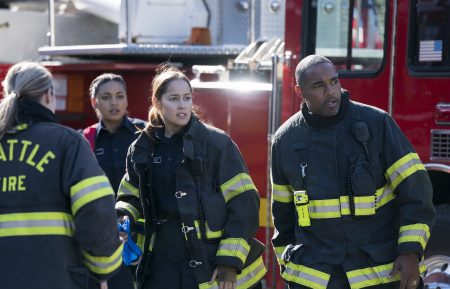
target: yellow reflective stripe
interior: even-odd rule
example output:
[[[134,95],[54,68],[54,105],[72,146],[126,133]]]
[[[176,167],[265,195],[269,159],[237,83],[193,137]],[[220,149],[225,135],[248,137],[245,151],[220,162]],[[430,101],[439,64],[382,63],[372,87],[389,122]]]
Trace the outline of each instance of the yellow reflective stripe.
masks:
[[[351,214],[350,207],[350,200],[349,196],[340,196],[339,199],[310,200],[308,205],[309,213],[311,219],[319,219],[338,218]],[[358,216],[375,214],[377,209],[388,203],[396,198],[396,196],[388,185],[377,190],[374,195],[368,196],[354,197],[355,209],[355,214]],[[281,197],[279,192],[284,192],[285,196],[287,196],[286,189],[287,191],[288,186],[278,185],[273,184],[274,194],[274,200],[276,200],[275,193],[275,189],[279,195],[277,198],[281,202],[289,202]]]
[[[122,179],[118,191],[118,196],[135,196],[133,197],[139,198],[139,189],[135,187],[128,182],[124,179]]]
[[[63,235],[71,237],[74,233],[74,225],[73,218],[70,214],[61,212],[34,212],[32,213],[20,213],[0,214],[0,237],[22,236],[39,235]]]
[[[373,196],[368,196],[354,197],[355,213],[356,216],[362,216],[371,215],[375,214],[375,195],[371,195]]]
[[[223,230],[215,231],[211,230],[209,227],[207,221],[206,224],[206,237],[209,239],[219,238],[222,237],[223,233]],[[202,239],[201,238],[200,224],[198,220],[194,220],[194,225],[196,229],[198,239]]]
[[[303,285],[315,289],[326,289],[330,276],[330,275],[315,269],[307,267],[302,265],[298,265],[291,262],[287,262],[285,271],[282,274],[283,279],[287,281],[294,282],[298,284]]]
[[[24,130],[28,128],[28,124],[26,123],[21,123],[23,124],[19,124],[12,129],[14,129],[18,131],[20,131]]]
[[[309,210],[310,218],[318,219],[329,218],[338,218],[341,216],[340,209],[340,203],[339,199],[328,199],[324,200],[310,200],[309,203]]]
[[[315,219],[337,218],[351,214],[350,207],[350,200],[349,196],[340,196],[339,199],[309,200],[309,210],[310,218]],[[380,208],[396,198],[396,196],[387,184],[386,187],[378,189],[375,193],[375,195],[370,196],[354,197],[355,207],[355,215],[372,215],[376,213],[376,209]]]
[[[333,218],[338,218],[344,215],[350,215],[350,200],[349,196],[342,196],[338,199],[312,200],[309,201],[309,206],[310,218],[316,219]],[[355,211],[355,215],[371,215],[375,214],[375,196],[364,196],[362,197],[354,197]]]
[[[386,179],[388,179],[390,183],[391,188],[394,192],[395,189],[401,182],[412,174],[420,170],[426,170],[422,163],[417,153],[409,153],[397,161],[392,165],[388,168],[385,174]]]
[[[139,210],[130,204],[126,202],[122,201],[118,201],[115,205],[116,210],[117,209],[121,209],[125,210],[130,214],[131,214],[134,220],[137,220],[140,216]]]
[[[340,211],[341,215],[349,215],[351,214],[350,207],[350,200],[349,196],[340,196],[340,198],[339,198],[341,206]]]
[[[282,259],[282,255],[286,247],[287,246],[282,246],[278,247],[274,247],[274,251],[276,255],[277,260],[280,265],[284,265],[284,260]]]
[[[142,252],[143,250],[144,245],[145,237],[143,234],[139,233],[136,234],[136,235],[136,242],[137,246],[141,249]]]
[[[72,214],[75,215],[80,208],[85,205],[97,199],[110,195],[114,195],[113,191],[109,182],[106,176],[102,175],[88,178],[83,180],[72,186],[70,190]]]
[[[240,273],[237,277],[237,289],[244,289],[249,288],[254,285],[260,280],[263,278],[267,271],[264,264],[262,257],[261,255],[256,261],[246,268],[242,270],[241,275]]]
[[[346,273],[350,284],[351,289],[357,289],[384,284],[401,280],[400,279],[400,275],[399,273],[395,275],[391,278],[389,278],[389,274],[392,270],[394,263],[391,263],[383,265],[354,270]],[[426,268],[422,263],[419,268],[420,272],[421,273],[425,272]]]
[[[293,190],[292,186],[286,185],[280,185],[273,183],[272,186],[272,192],[273,200],[278,202],[287,203],[293,202],[294,199],[293,194]]]
[[[122,262],[122,258],[123,244],[121,244],[111,256],[94,256],[90,254],[83,250],[83,255],[85,259],[85,264],[92,273],[99,274],[107,274],[111,273],[115,270],[120,266]]]
[[[257,190],[251,178],[248,174],[244,173],[240,173],[220,186],[221,190],[226,202],[230,201],[233,198],[244,192],[249,190],[253,190],[257,191]]]
[[[376,202],[376,210],[396,198],[396,196],[391,189],[388,184],[383,188],[381,188],[377,190],[375,194]]]
[[[232,257],[236,257],[240,259],[244,264],[245,262],[250,249],[250,247],[245,239],[239,238],[228,238],[226,239],[222,239],[220,242],[218,250],[216,254],[216,256]]]
[[[419,270],[421,274],[425,272],[427,269],[426,265],[422,262],[419,264]]]
[[[400,229],[398,244],[408,242],[418,242],[422,245],[422,249],[425,249],[427,243],[430,236],[430,230],[427,224],[422,224],[418,223],[418,224],[407,225],[405,226],[401,226]]]
[[[143,251],[145,239],[145,235],[141,234],[142,233],[137,233],[136,242],[136,243],[141,250],[142,251]],[[148,249],[149,252],[151,252],[154,246],[155,238],[155,234],[152,234],[149,244]]]
[[[266,273],[266,269],[261,255],[259,258],[247,267],[242,270],[241,273],[237,275],[236,286],[237,289],[246,289],[251,287],[255,285],[258,281],[262,279]],[[199,289],[219,289],[218,283],[217,281],[209,285],[209,282],[199,284]]]
[[[351,289],[357,289],[383,284],[400,280],[400,274],[397,274],[391,278],[388,278],[391,271],[393,267],[393,262],[388,264],[372,267],[350,271],[346,273],[350,284]]]

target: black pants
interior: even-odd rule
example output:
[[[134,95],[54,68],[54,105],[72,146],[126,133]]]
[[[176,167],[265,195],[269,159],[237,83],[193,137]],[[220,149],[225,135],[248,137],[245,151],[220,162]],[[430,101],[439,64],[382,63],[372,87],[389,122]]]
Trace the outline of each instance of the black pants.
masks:
[[[112,278],[107,281],[108,287],[110,289],[134,289],[133,280],[132,274],[129,268],[122,264],[119,272],[112,277]]]
[[[149,268],[149,280],[145,282],[144,289],[198,289],[198,284],[194,274],[194,270],[189,265],[189,253],[184,235],[181,231],[181,221],[175,220],[160,225],[156,227],[156,237]]]
[[[162,261],[158,262],[153,262],[150,271],[150,280],[145,285],[145,289],[198,289],[198,285],[192,268],[190,268],[188,263],[170,263]]]

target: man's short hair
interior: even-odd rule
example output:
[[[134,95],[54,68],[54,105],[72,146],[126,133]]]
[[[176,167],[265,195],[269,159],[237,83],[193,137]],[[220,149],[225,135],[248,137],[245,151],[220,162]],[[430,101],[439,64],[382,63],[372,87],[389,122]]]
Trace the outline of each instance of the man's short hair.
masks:
[[[334,65],[329,59],[321,55],[309,55],[301,60],[298,64],[296,68],[295,73],[296,83],[301,87],[305,86],[304,85],[304,81],[305,73],[309,68],[318,64],[324,63],[328,63],[332,65]]]

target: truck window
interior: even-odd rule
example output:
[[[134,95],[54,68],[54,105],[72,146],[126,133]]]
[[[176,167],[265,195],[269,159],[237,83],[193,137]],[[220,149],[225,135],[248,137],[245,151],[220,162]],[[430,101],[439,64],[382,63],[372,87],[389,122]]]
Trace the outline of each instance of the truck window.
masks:
[[[424,0],[411,1],[412,6],[411,11],[409,38],[409,62],[412,69],[418,71],[425,71],[436,72],[449,71],[450,65],[449,51],[450,37],[450,0],[440,0],[436,1]]]
[[[309,47],[308,54],[314,53],[323,55],[331,59],[337,65],[339,72],[354,71],[375,72],[379,70],[383,62],[384,55],[386,2],[385,0],[319,0],[317,1],[311,1],[311,8],[308,12],[316,16],[315,27],[311,27],[307,28],[308,33],[313,35],[307,39],[315,39],[314,48]],[[306,25],[310,25],[315,21],[310,21]]]

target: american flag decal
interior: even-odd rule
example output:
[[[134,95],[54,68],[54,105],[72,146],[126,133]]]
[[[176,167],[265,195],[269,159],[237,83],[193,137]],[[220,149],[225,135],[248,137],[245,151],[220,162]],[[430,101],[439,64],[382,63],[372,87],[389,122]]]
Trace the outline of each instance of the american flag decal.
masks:
[[[442,44],[443,46],[442,40],[427,40],[425,41],[420,41],[419,52],[419,62],[429,62],[442,61]]]

